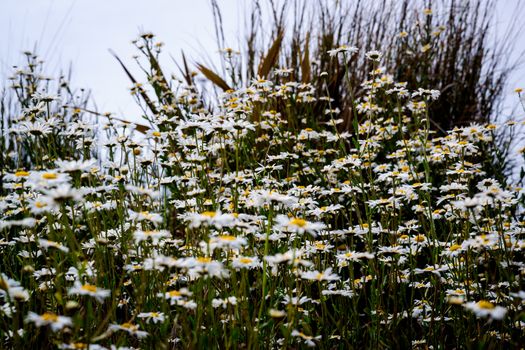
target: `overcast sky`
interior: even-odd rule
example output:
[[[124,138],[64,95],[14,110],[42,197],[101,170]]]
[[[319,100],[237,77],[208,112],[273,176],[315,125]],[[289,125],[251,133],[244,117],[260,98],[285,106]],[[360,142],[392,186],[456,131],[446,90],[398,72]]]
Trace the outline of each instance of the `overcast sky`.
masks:
[[[38,43],[37,53],[45,59],[48,73],[67,68],[71,61],[73,65],[73,86],[91,89],[100,111],[114,112],[128,117],[140,113],[129,93],[130,82],[114,58],[109,54],[108,49],[112,49],[131,67],[134,63],[131,58],[136,52],[131,42],[140,33],[146,31],[155,33],[165,44],[164,52],[169,64],[168,52],[179,58],[181,48],[191,57],[201,57],[204,51],[211,56],[218,56],[214,38],[213,19],[208,0],[8,0],[0,0],[0,75],[3,81],[12,70],[12,65],[22,62],[21,51],[30,50]],[[236,22],[239,0],[228,0],[224,2],[226,26],[230,29]]]
[[[73,63],[73,86],[91,88],[100,112],[112,112],[129,119],[135,119],[139,111],[129,93],[130,82],[107,50],[112,49],[128,63],[134,64],[130,57],[136,53],[130,41],[143,31],[152,31],[165,43],[164,52],[179,57],[181,48],[193,58],[202,58],[204,52],[212,58],[218,57],[214,36],[212,13],[208,0],[0,0],[0,87],[13,66],[21,61],[21,52],[33,48],[38,41],[38,52],[47,62],[47,73],[55,73]],[[243,24],[243,8],[249,0],[218,0],[222,7],[227,37],[231,38],[230,43],[234,46],[238,30]],[[500,33],[506,28],[518,4],[522,19],[525,15],[525,0],[497,0],[498,11],[494,14]],[[525,86],[525,70],[522,69],[514,75],[505,94],[507,107],[516,107],[517,99],[513,91],[516,86]],[[517,47],[525,50],[525,35],[520,35]]]

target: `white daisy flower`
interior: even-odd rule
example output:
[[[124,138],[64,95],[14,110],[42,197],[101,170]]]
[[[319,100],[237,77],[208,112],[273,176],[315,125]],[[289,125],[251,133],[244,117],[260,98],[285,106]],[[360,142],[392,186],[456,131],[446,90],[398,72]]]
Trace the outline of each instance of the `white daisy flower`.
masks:
[[[369,60],[378,61],[382,58],[382,54],[381,52],[376,50],[372,50],[365,53],[365,55]]]
[[[165,314],[161,312],[148,312],[146,313],[140,313],[136,316],[139,318],[142,318],[146,320],[146,322],[151,322],[155,324],[161,322],[161,323],[164,322],[165,318]]]
[[[319,340],[323,337],[321,335],[313,337],[314,336],[309,336],[297,330],[293,330],[291,334],[293,337],[297,337],[301,339],[304,342],[306,346],[311,347],[315,347],[316,345],[314,341],[315,340]]]
[[[171,237],[171,235],[169,231],[165,230],[138,230],[133,233],[133,237],[134,239],[136,244],[138,244],[143,241],[145,241],[151,239],[151,240],[154,245],[158,244],[159,240]]]
[[[53,332],[57,332],[67,326],[72,326],[72,318],[64,316],[60,316],[50,312],[45,312],[44,314],[40,315],[33,312],[29,312],[28,316],[26,318],[26,322],[31,322],[35,324],[35,326],[40,327],[49,325]]]
[[[111,292],[110,290],[103,289],[90,284],[82,284],[77,281],[72,288],[68,289],[68,295],[85,295],[93,297],[99,302],[103,302],[104,299],[110,296]]]
[[[328,50],[327,53],[332,57],[336,56],[340,54],[347,54],[351,55],[358,52],[358,47],[343,45],[339,47],[334,49]]]
[[[340,278],[337,274],[333,273],[332,272],[332,268],[327,268],[324,272],[320,272],[316,270],[314,271],[310,271],[302,272],[301,274],[301,278],[309,280],[324,281],[333,281],[340,280]]]
[[[191,213],[184,215],[184,219],[190,222],[190,227],[194,228],[199,227],[203,224],[205,224],[219,228],[232,226],[235,222],[235,216],[232,214],[223,214],[219,211],[205,211],[200,213]]]
[[[120,331],[118,330],[124,331],[139,338],[143,338],[148,337],[149,333],[145,331],[140,331],[138,325],[135,325],[129,322],[125,322],[127,323],[119,324],[110,324],[108,331]]]
[[[215,250],[216,248],[239,249],[247,244],[247,240],[244,237],[228,235],[221,235],[215,236],[210,238],[209,245],[211,251]]]
[[[296,217],[290,217],[281,214],[276,217],[276,222],[275,229],[288,232],[295,232],[301,234],[306,232],[310,234],[315,236],[321,230],[325,229],[326,225],[321,222],[309,222],[304,219]]]
[[[134,221],[140,222],[143,221],[149,221],[153,223],[162,223],[163,219],[161,215],[157,213],[152,213],[148,211],[146,211],[136,212],[130,209],[128,211],[130,219]]]
[[[44,239],[39,239],[38,242],[40,247],[46,250],[49,248],[54,248],[59,250],[65,253],[68,253],[70,249],[57,242],[52,241]]]
[[[232,267],[238,270],[239,269],[246,268],[251,269],[256,268],[261,266],[261,263],[258,257],[252,257],[240,256],[235,258],[234,258],[232,262]]]
[[[484,317],[482,318],[488,317],[492,319],[499,320],[503,319],[507,312],[507,309],[503,307],[495,305],[487,300],[481,300],[477,302],[468,302],[463,305],[465,308],[473,312],[478,317]]]

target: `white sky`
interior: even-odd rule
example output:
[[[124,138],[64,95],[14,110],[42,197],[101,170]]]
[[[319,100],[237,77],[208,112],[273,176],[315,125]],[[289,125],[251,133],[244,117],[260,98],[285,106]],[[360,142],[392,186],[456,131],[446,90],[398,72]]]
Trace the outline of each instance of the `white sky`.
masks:
[[[73,63],[73,86],[91,89],[100,112],[112,112],[128,119],[136,119],[140,113],[129,93],[130,82],[114,58],[109,54],[108,49],[112,49],[130,66],[135,65],[131,57],[136,53],[130,41],[143,31],[152,31],[165,45],[165,66],[178,73],[178,69],[170,63],[168,53],[179,59],[182,48],[189,57],[201,61],[205,54],[212,58],[218,57],[214,36],[212,13],[208,0],[0,0],[0,86],[4,85],[5,78],[11,71],[11,67],[21,62],[21,52],[33,48],[38,41],[38,54],[47,61],[47,74],[53,74]],[[243,8],[251,0],[219,0],[223,13],[229,46],[235,47],[238,31],[244,25]],[[525,0],[497,0],[498,9],[495,14],[499,33],[504,31],[517,7],[525,18]],[[513,76],[505,94],[507,107],[516,107],[518,101],[513,91],[516,86],[525,86],[525,69],[522,69]],[[518,49],[525,50],[525,35],[520,35],[517,44]]]
[[[140,33],[146,31],[155,33],[159,40],[164,42],[164,62],[168,63],[173,72],[178,72],[176,66],[170,63],[169,53],[178,59],[183,48],[187,57],[201,58],[203,53],[212,56],[218,56],[215,40],[212,13],[208,0],[5,0],[0,0],[0,76],[3,80],[12,71],[11,67],[22,62],[22,51],[31,50],[38,41],[37,53],[46,61],[47,73],[52,74],[68,67],[69,63],[73,63],[73,86],[91,89],[100,112],[114,112],[131,119],[140,112],[129,92],[130,82],[116,61],[110,54],[108,49],[115,51],[127,65],[134,68],[135,63],[131,58],[137,52],[131,42]],[[224,2],[224,15],[227,26],[233,27],[239,0],[228,0]]]

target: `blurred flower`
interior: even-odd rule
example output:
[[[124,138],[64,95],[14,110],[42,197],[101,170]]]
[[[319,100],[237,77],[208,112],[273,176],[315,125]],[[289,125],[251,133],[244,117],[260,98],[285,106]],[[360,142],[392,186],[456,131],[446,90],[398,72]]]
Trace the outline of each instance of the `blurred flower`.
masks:
[[[74,286],[68,290],[68,295],[85,295],[93,297],[99,302],[103,302],[103,300],[111,295],[111,290],[102,289],[90,284],[83,284],[83,285],[79,282],[75,282]]]
[[[485,300],[481,300],[477,302],[468,302],[463,305],[465,308],[471,311],[478,317],[488,317],[492,319],[499,320],[503,319],[506,313],[507,313],[507,309],[501,306],[497,306],[490,302]]]
[[[124,331],[130,334],[139,338],[144,338],[148,336],[149,334],[148,332],[139,330],[139,326],[128,322],[121,324],[110,324],[108,331]]]
[[[325,224],[321,222],[309,222],[304,219],[295,217],[289,217],[285,215],[279,214],[276,218],[276,223],[275,228],[278,230],[282,230],[288,232],[295,232],[300,234],[307,233],[312,235],[316,235],[320,231],[326,228]]]
[[[356,47],[344,45],[334,49],[328,50],[327,53],[332,57],[336,56],[340,54],[347,54],[351,55],[358,52],[358,48]]]
[[[380,61],[382,57],[382,53],[381,52],[376,50],[374,50],[366,52],[365,56],[370,60],[379,62]]]
[[[136,316],[139,318],[142,318],[146,320],[146,322],[151,322],[155,324],[160,322],[164,322],[165,318],[165,314],[161,312],[149,312],[145,313],[140,313]]]
[[[38,327],[40,327],[49,325],[54,333],[68,326],[72,326],[72,318],[64,316],[60,316],[50,312],[46,312],[41,315],[39,315],[33,312],[29,312],[28,316],[26,318],[26,322],[30,322],[34,323]]]

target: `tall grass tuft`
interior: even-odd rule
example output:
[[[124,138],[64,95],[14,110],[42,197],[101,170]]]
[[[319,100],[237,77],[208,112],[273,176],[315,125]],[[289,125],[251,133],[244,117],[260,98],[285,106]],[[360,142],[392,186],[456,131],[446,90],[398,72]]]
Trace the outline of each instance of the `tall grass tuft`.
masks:
[[[488,122],[493,117],[508,75],[516,65],[510,60],[513,43],[511,31],[501,39],[494,36],[494,23],[495,2],[491,0],[441,1],[427,1],[415,0],[363,2],[327,1],[258,1],[252,1],[252,9],[247,19],[246,39],[238,43],[242,62],[223,74],[234,87],[245,85],[258,76],[267,77],[268,69],[261,71],[261,63],[270,61],[276,66],[292,69],[288,79],[314,84],[319,92],[327,88],[334,101],[334,106],[341,108],[347,119],[352,119],[352,96],[359,97],[363,94],[361,83],[367,79],[373,64],[363,56],[353,56],[343,60],[333,60],[328,52],[344,45],[355,46],[364,52],[380,49],[384,56],[381,63],[394,77],[396,81],[407,82],[408,88],[425,87],[439,89],[443,95],[432,107],[430,113],[435,126],[447,130],[454,126],[462,126],[474,122]],[[222,48],[227,47],[224,38],[219,4],[212,0],[217,28],[217,41]],[[327,82],[321,76],[322,72],[335,72]],[[281,42],[281,36],[285,42],[276,49],[273,44]]]
[[[433,129],[442,132],[457,126],[492,122],[501,117],[501,99],[509,74],[520,63],[511,60],[516,32],[511,30],[496,39],[495,26],[495,0],[440,1],[403,0],[399,1],[315,1],[253,1],[247,20],[244,40],[237,42],[241,57],[233,58],[239,62],[231,66],[222,64],[222,75],[234,88],[244,86],[257,77],[267,77],[268,69],[261,72],[262,64],[270,61],[274,66],[291,70],[286,79],[273,76],[275,82],[298,81],[315,85],[317,96],[330,95],[331,103],[318,98],[313,107],[320,115],[328,108],[339,109],[345,122],[343,130],[354,130],[355,100],[366,93],[360,83],[369,79],[368,72],[376,65],[362,55],[333,59],[329,52],[347,45],[357,47],[364,52],[380,49],[384,56],[380,65],[391,73],[396,81],[406,82],[409,89],[424,88],[438,89],[442,95],[428,110]],[[504,182],[503,173],[509,175],[514,164],[509,157],[495,157],[484,168]],[[219,4],[212,0],[216,23],[216,38],[220,47],[226,47]],[[487,152],[508,153],[509,145],[504,141],[507,135],[498,139]],[[330,72],[328,80],[322,72]],[[218,79],[209,79],[216,84]]]

